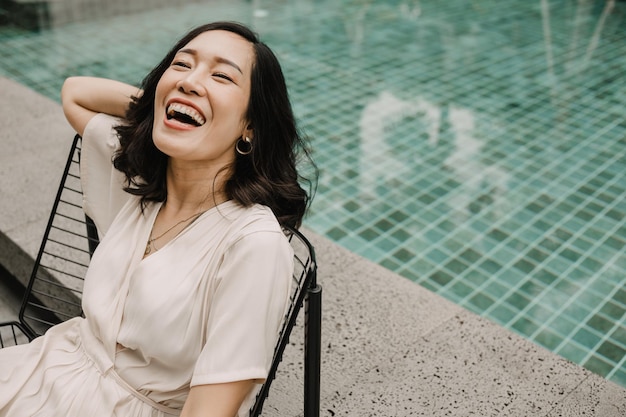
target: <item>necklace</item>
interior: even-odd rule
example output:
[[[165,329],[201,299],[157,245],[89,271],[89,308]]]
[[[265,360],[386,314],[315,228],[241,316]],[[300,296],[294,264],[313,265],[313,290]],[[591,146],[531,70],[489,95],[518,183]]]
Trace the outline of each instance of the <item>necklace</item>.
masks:
[[[152,230],[149,239],[147,242],[145,250],[143,255],[147,255],[151,253],[154,248],[154,251],[158,250],[154,244],[155,241],[161,238],[177,226],[190,220],[193,218],[194,220],[207,210],[196,213],[185,219],[178,222],[169,228],[164,232],[156,237],[152,238]]]

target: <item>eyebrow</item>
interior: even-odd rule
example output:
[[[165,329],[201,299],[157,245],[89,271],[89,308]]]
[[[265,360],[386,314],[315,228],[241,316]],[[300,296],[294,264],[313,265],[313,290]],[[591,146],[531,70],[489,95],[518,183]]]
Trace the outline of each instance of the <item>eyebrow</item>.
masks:
[[[224,64],[231,66],[241,73],[243,76],[243,73],[240,67],[234,62],[228,59],[221,57],[216,57],[215,60],[216,62]],[[189,48],[186,48],[179,50],[178,53],[182,53],[189,54],[195,56],[197,55],[197,51],[195,49]]]

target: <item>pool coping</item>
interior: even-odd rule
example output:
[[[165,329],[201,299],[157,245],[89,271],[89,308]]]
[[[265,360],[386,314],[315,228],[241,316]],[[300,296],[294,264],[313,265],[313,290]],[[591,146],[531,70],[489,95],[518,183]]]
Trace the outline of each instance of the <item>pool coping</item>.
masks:
[[[323,322],[321,412],[322,416],[489,415],[514,416],[621,416],[626,414],[626,390],[540,347],[345,249],[306,228],[304,232],[315,245],[319,263],[319,278],[323,288]],[[0,153],[0,214],[0,263],[22,282],[26,281],[41,238],[73,131],[65,121],[59,104],[9,79],[0,77],[0,141],[4,146],[4,152]],[[297,331],[287,350],[265,407],[266,414],[278,416],[302,415],[301,396],[302,333]]]

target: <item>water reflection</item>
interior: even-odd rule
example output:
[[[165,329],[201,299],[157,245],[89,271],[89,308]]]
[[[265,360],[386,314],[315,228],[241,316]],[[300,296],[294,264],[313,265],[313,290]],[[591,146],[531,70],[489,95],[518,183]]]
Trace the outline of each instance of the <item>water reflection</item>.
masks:
[[[482,161],[481,154],[485,142],[475,135],[476,126],[475,117],[470,109],[455,106],[451,106],[448,112],[448,118],[454,138],[454,145],[451,153],[444,162],[444,168],[453,172],[460,184],[455,193],[450,196],[449,205],[460,219],[465,220],[475,212],[474,203],[486,194],[490,202],[489,209],[494,221],[506,213],[507,201],[505,197],[509,175],[506,171],[496,165],[487,165]]]
[[[362,198],[369,201],[380,198],[378,189],[395,183],[395,179],[404,178],[403,183],[413,183],[410,178],[416,178],[415,173],[433,168],[442,169],[454,178],[458,184],[454,192],[447,195],[447,203],[458,221],[464,221],[477,212],[475,201],[488,197],[490,214],[495,219],[507,212],[507,202],[505,196],[509,174],[499,166],[485,164],[482,157],[484,142],[477,133],[476,118],[472,109],[457,105],[440,106],[424,98],[402,99],[390,91],[386,90],[381,92],[366,104],[359,118],[360,174],[359,190]],[[428,153],[437,153],[436,148],[441,147],[445,156],[438,167],[424,166],[433,163],[432,159],[422,160],[419,155],[426,146]],[[409,136],[399,139],[392,137],[396,130]],[[452,138],[448,142],[440,143],[441,134]],[[395,129],[399,125],[403,125],[402,129]]]
[[[389,91],[382,91],[373,99],[366,104],[359,119],[359,131],[361,155],[360,164],[360,188],[363,198],[374,199],[377,195],[376,189],[379,184],[383,184],[389,180],[404,174],[408,174],[415,164],[414,160],[410,165],[397,156],[397,150],[391,148],[387,139],[388,133],[391,128],[407,119],[420,118],[427,125],[428,143],[433,146],[437,144],[440,127],[441,111],[439,107],[420,97],[410,100],[402,100]],[[393,171],[385,164],[380,164],[381,160],[393,160]],[[411,135],[417,138],[417,125]],[[415,147],[420,145],[416,142]]]

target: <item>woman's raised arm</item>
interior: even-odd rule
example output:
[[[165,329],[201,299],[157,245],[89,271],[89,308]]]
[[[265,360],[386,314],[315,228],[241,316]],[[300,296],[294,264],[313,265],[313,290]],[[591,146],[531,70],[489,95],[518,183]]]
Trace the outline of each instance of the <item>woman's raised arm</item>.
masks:
[[[120,117],[124,117],[132,96],[137,96],[141,94],[141,90],[134,86],[113,80],[93,77],[80,77],[67,78],[62,88],[61,95],[63,108],[66,118],[73,128],[82,136],[85,127],[92,117],[99,113],[104,113]]]

